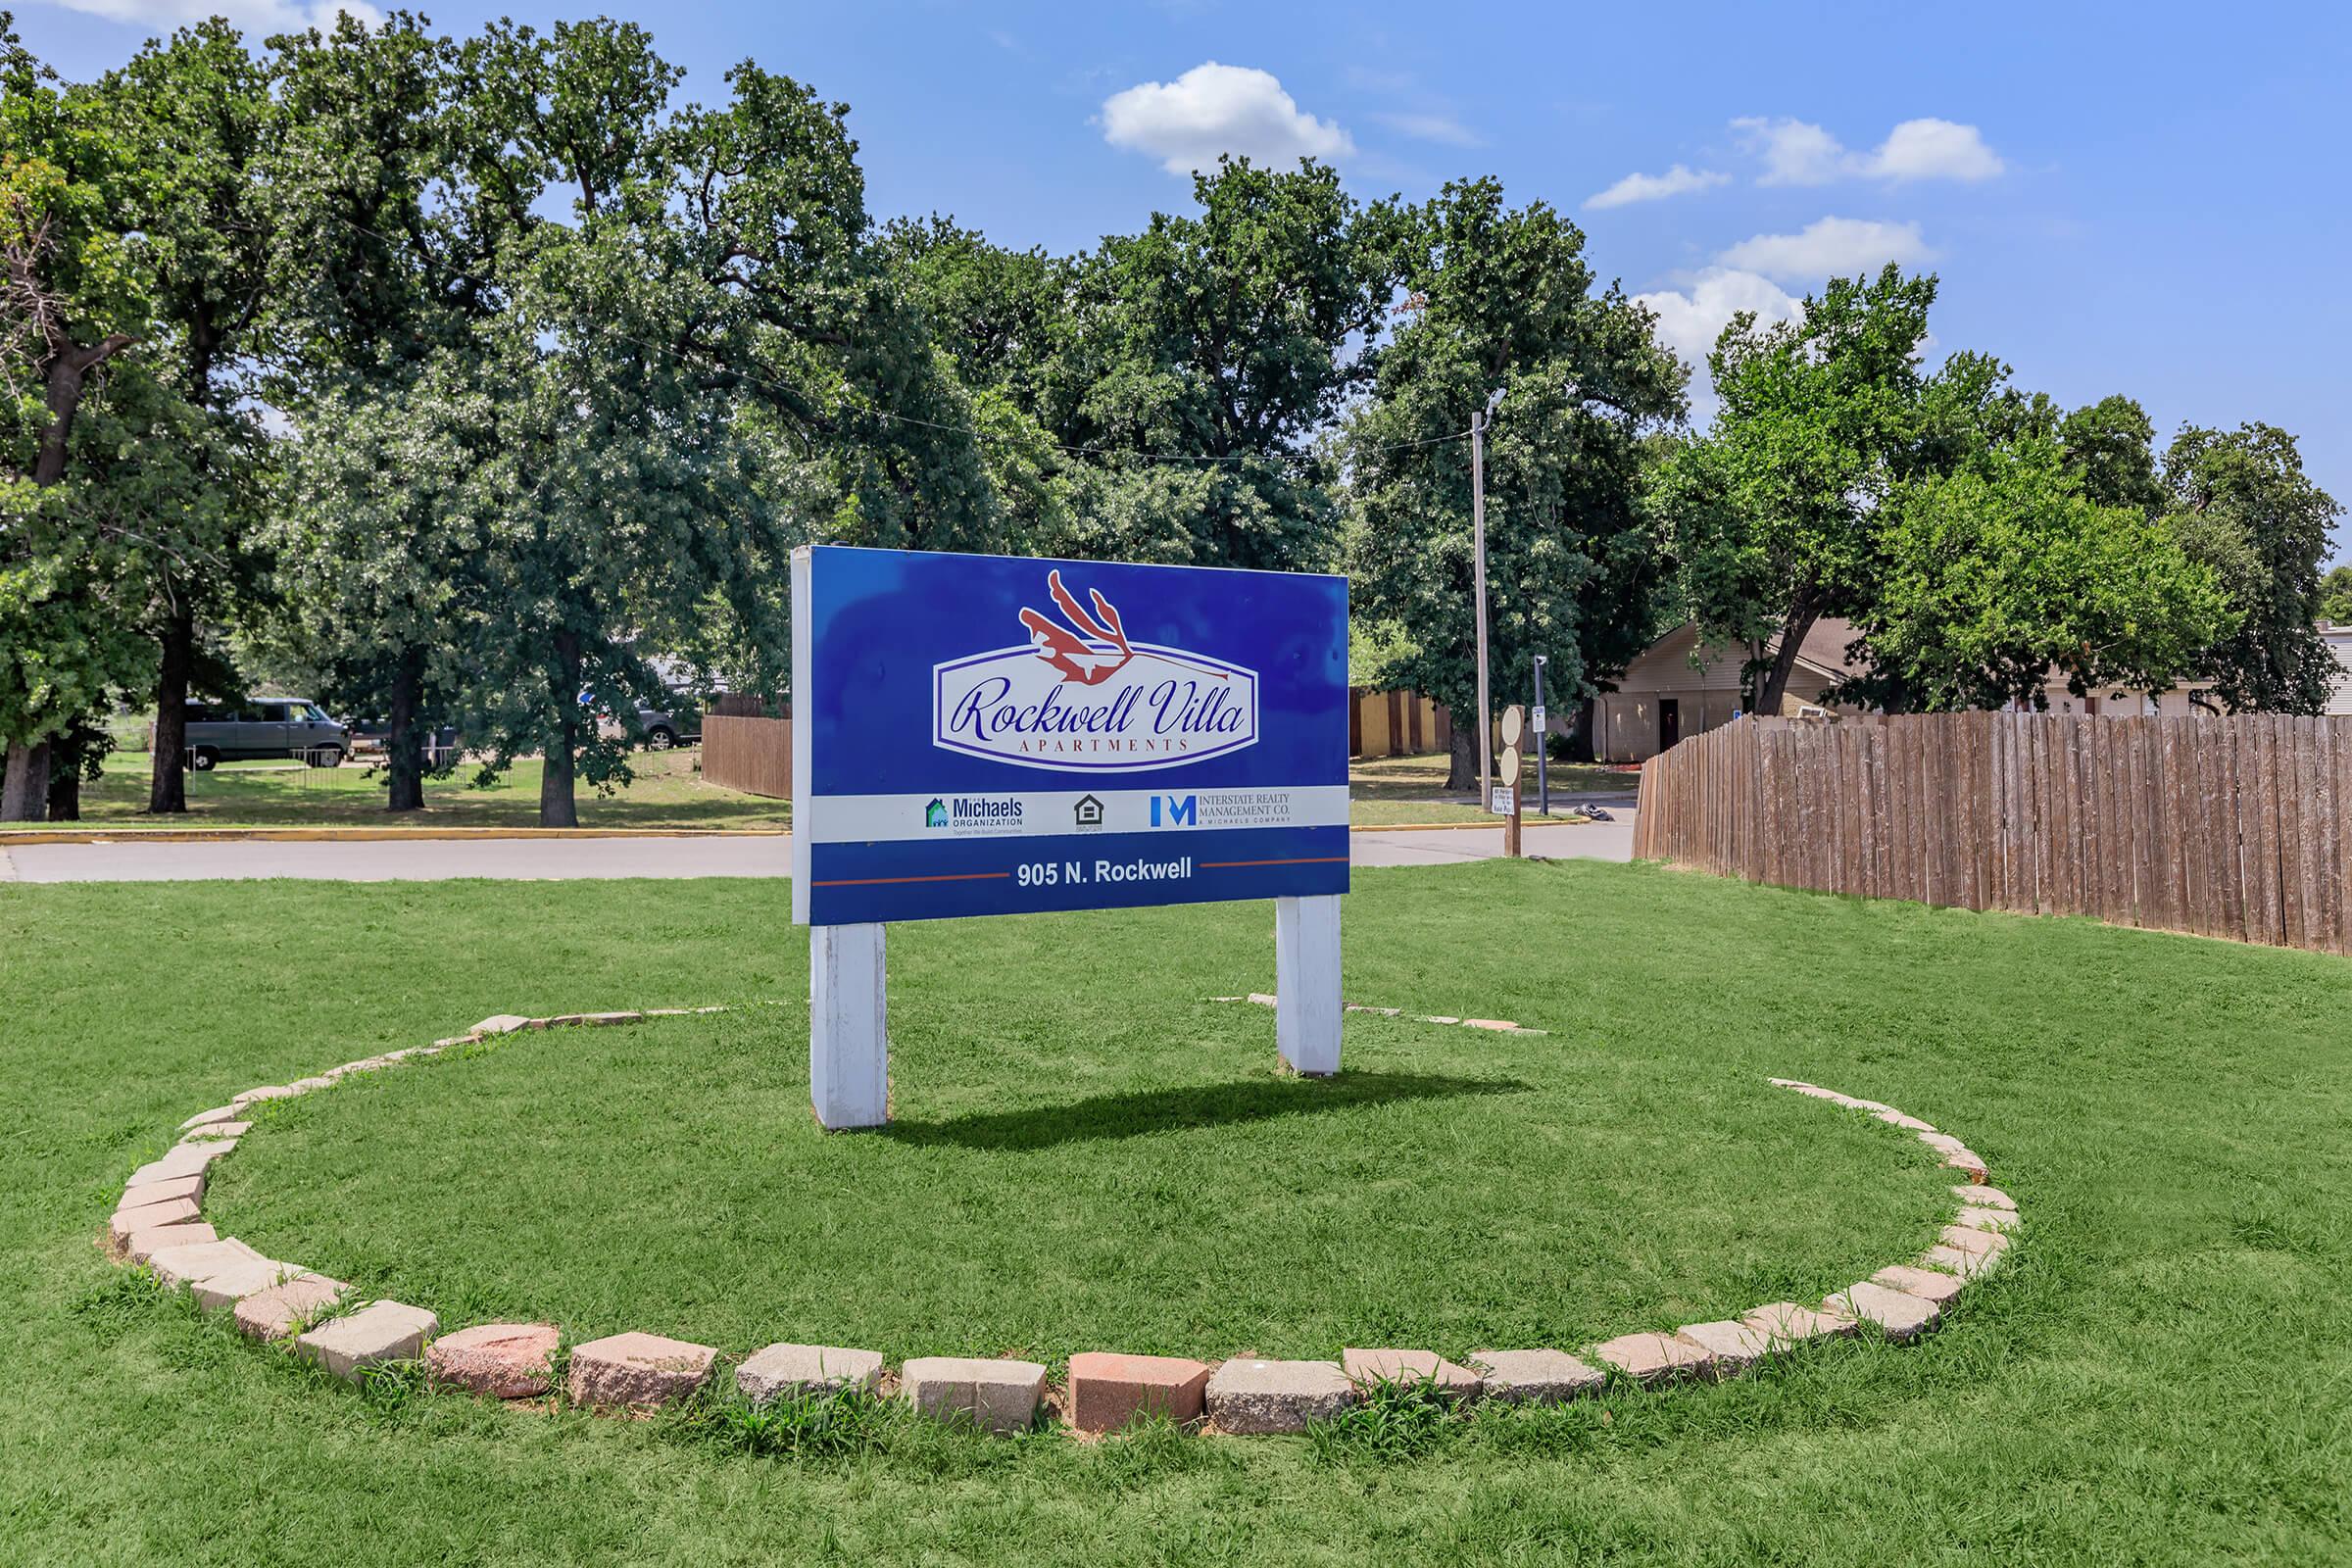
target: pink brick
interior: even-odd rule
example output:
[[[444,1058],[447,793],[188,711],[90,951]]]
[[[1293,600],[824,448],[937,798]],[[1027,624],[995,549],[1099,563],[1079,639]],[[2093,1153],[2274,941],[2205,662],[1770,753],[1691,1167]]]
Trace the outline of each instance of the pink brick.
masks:
[[[1826,1299],[1825,1303],[1831,1310],[1841,1312],[1874,1325],[1892,1341],[1901,1342],[1911,1340],[1934,1325],[1941,1311],[1936,1302],[1865,1280]]]
[[[2008,1238],[2004,1235],[1958,1225],[1946,1225],[1939,1234],[1942,1245],[1957,1250],[1979,1255],[1989,1255],[2004,1250],[2008,1244]]]
[[[200,1201],[207,1183],[206,1173],[199,1172],[185,1176],[157,1180],[126,1188],[118,1204],[118,1210],[177,1199],[184,1199]]]
[[[2003,1232],[2013,1232],[2020,1224],[2020,1218],[2014,1210],[1981,1206],[1964,1205],[1952,1223],[1963,1228]]]
[[[1619,1337],[1592,1348],[1592,1354],[1646,1386],[1705,1372],[1710,1360],[1705,1350],[1661,1333],[1638,1333]]]
[[[499,1398],[530,1397],[547,1394],[552,1387],[552,1359],[560,1345],[560,1332],[554,1325],[494,1323],[478,1325],[437,1338],[426,1348],[425,1361],[434,1380]]]
[[[1201,1418],[1205,1389],[1211,1370],[1205,1363],[1185,1358],[1107,1352],[1084,1352],[1070,1357],[1066,1415],[1070,1425],[1080,1432],[1104,1433],[1121,1430],[1141,1416],[1163,1416],[1181,1427]]]
[[[1343,1373],[1360,1389],[1379,1384],[1430,1384],[1439,1395],[1452,1401],[1477,1398],[1481,1383],[1479,1375],[1425,1349],[1399,1348],[1345,1348],[1342,1357]]]
[[[1965,1284],[1957,1275],[1896,1263],[1882,1269],[1872,1276],[1873,1283],[1903,1292],[1939,1304],[1947,1303],[1958,1297]]]
[[[237,1119],[239,1112],[235,1105],[225,1105],[199,1112],[181,1123],[178,1130],[184,1131]]]
[[[2013,1199],[2002,1190],[1984,1184],[1954,1185],[1951,1190],[1965,1203],[2014,1211],[2018,1206]]]
[[[189,1285],[249,1261],[259,1259],[262,1255],[235,1238],[209,1242],[199,1242],[168,1248],[156,1252],[146,1260],[157,1278],[168,1286]]]
[[[321,1310],[338,1303],[349,1289],[345,1283],[305,1273],[239,1298],[234,1303],[232,1317],[238,1329],[250,1337],[274,1342],[294,1334]]]
[[[348,1315],[331,1319],[300,1335],[294,1343],[298,1352],[315,1360],[333,1376],[355,1382],[368,1367],[386,1362],[417,1358],[423,1343],[437,1328],[437,1318],[428,1310],[389,1300],[377,1300]]]
[[[1482,1374],[1481,1398],[1516,1402],[1554,1403],[1596,1392],[1605,1384],[1605,1374],[1571,1354],[1547,1348],[1525,1349],[1481,1349],[1470,1352],[1469,1363]]]
[[[1757,1333],[1770,1348],[1776,1351],[1788,1349],[1815,1339],[1854,1334],[1856,1326],[1850,1317],[1788,1302],[1774,1302],[1751,1310],[1741,1315],[1740,1322]]]
[[[1721,1377],[1737,1375],[1761,1361],[1771,1348],[1769,1342],[1753,1328],[1742,1322],[1720,1320],[1683,1326],[1677,1336],[1706,1352],[1710,1360],[1710,1376]]]
[[[122,1251],[134,1261],[147,1263],[163,1250],[195,1245],[216,1243],[220,1240],[213,1225],[199,1221],[183,1221],[131,1232],[123,1241]]]
[[[575,1347],[569,1361],[566,1392],[574,1404],[644,1409],[683,1399],[700,1387],[709,1374],[717,1352],[713,1348],[641,1332],[626,1332]]]
[[[1984,1272],[1996,1261],[1996,1254],[1968,1252],[1949,1246],[1937,1246],[1923,1253],[1917,1261],[1921,1267],[1947,1271],[1964,1279],[1972,1278]]]
[[[123,1252],[132,1235],[138,1232],[200,1219],[200,1210],[194,1200],[174,1199],[164,1201],[118,1209],[109,1222],[110,1249],[119,1255]]]

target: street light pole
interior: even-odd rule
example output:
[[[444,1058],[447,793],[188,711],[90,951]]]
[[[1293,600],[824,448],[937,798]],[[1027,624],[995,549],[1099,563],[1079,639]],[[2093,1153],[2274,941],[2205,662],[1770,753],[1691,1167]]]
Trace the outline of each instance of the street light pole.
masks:
[[[1490,395],[1483,411],[1475,412],[1470,435],[1473,478],[1474,562],[1479,758],[1479,798],[1483,808],[1492,810],[1493,764],[1492,754],[1492,719],[1490,710],[1483,454],[1484,434],[1488,421],[1505,394],[1499,387]]]

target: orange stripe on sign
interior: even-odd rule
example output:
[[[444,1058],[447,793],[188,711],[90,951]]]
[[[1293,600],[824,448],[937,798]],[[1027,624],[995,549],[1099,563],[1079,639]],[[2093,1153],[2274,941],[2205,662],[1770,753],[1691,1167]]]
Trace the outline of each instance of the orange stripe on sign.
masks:
[[[810,887],[826,887],[899,884],[1008,878],[1012,874],[1008,872],[965,873],[850,879],[811,880]]]
[[[1346,863],[1349,857],[1297,858],[1214,862],[1200,862],[1202,868],[1234,868],[1313,863]]]

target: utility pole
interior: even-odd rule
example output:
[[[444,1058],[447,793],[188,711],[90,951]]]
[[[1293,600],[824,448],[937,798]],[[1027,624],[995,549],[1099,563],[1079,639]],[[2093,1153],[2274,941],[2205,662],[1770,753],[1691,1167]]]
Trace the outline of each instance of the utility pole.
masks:
[[[1539,654],[1533,657],[1535,693],[1534,712],[1535,743],[1538,751],[1540,806],[1541,814],[1549,816],[1547,773],[1547,715],[1544,680],[1544,672],[1548,661],[1546,656]]]
[[[1497,388],[1490,396],[1483,411],[1474,413],[1471,436],[1473,480],[1474,559],[1479,759],[1479,794],[1481,807],[1492,811],[1493,765],[1492,751],[1493,724],[1490,710],[1483,454],[1483,435],[1493,413],[1503,399],[1505,389]]]

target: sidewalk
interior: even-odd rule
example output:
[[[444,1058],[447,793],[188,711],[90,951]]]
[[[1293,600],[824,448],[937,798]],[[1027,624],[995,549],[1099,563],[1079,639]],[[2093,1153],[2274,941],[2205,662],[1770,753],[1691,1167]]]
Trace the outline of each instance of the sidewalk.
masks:
[[[317,842],[262,840],[154,843],[125,838],[95,843],[0,845],[0,883],[289,878],[347,881],[750,876],[788,877],[791,859],[789,835],[621,837],[617,838],[467,838]],[[1499,826],[1403,832],[1358,829],[1351,836],[1351,862],[1362,867],[1455,863],[1497,857],[1502,850]],[[1632,811],[1621,811],[1608,823],[1527,825],[1525,849],[1529,855],[1624,860],[1630,856]]]

